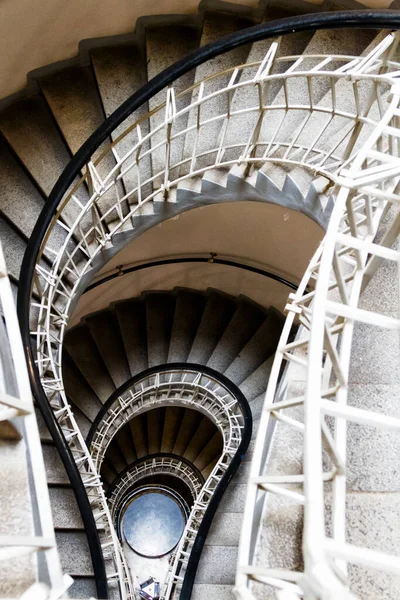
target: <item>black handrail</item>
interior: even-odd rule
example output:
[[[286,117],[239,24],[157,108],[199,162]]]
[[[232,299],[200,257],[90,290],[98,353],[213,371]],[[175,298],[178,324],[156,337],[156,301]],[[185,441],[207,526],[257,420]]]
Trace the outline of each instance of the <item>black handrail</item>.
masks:
[[[105,575],[104,561],[101,556],[101,549],[94,520],[83,484],[68,448],[61,430],[56,423],[41,384],[30,339],[30,324],[29,320],[31,288],[37,259],[42,242],[53,217],[64,195],[72,183],[97,149],[122,122],[157,93],[186,73],[203,63],[232,49],[261,40],[293,33],[338,28],[388,29],[392,30],[400,28],[400,12],[391,10],[355,10],[297,16],[260,24],[234,33],[194,51],[156,76],[125,101],[88,139],[81,147],[68,164],[56,183],[36,223],[28,243],[21,267],[17,306],[23,344],[33,392],[57,447],[72,483],[88,536],[99,597],[108,598],[107,591],[104,587]],[[182,600],[188,600],[193,583],[189,585],[184,583],[182,590]],[[194,568],[189,560],[188,571]]]
[[[299,286],[282,277],[263,269],[235,261],[225,259],[221,259],[214,257],[191,257],[164,259],[150,262],[123,269],[121,268],[116,272],[104,277],[89,285],[82,294],[83,295],[99,286],[123,275],[138,271],[145,269],[172,264],[197,263],[206,263],[226,265],[245,270],[265,277],[276,281],[296,291]]]
[[[91,506],[78,469],[70,449],[58,422],[55,417],[52,409],[44,393],[39,380],[38,382],[32,369],[32,364],[28,363],[30,377],[33,394],[37,401],[44,420],[60,456],[68,477],[70,481],[85,528],[94,572],[96,589],[98,598],[109,599],[109,594],[105,565],[99,535]]]
[[[181,591],[180,600],[189,600],[191,595],[199,560],[206,538],[217,508],[228,485],[243,460],[249,445],[252,433],[252,414],[248,401],[238,387],[226,377],[218,372],[206,366],[193,363],[183,363],[179,362],[160,365],[150,368],[133,377],[114,392],[103,405],[92,424],[85,442],[90,446],[96,431],[104,416],[115,400],[137,382],[146,377],[161,372],[178,370],[185,371],[194,370],[214,378],[225,387],[237,401],[244,420],[241,442],[224,475],[216,488],[203,517],[190,554]]]

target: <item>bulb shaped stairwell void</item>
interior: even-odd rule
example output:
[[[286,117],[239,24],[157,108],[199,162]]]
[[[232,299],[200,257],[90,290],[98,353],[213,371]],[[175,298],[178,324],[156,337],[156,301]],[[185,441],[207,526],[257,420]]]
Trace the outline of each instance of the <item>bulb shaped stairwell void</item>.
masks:
[[[32,374],[39,370],[33,384],[52,435],[41,421],[42,440],[60,553],[64,569],[76,578],[71,597],[88,597],[105,590],[118,597],[116,577],[108,577],[104,569],[116,557],[109,551],[102,553],[99,538],[110,535],[99,484],[80,445],[108,399],[129,380],[150,368],[179,363],[209,367],[238,387],[250,405],[256,433],[263,397],[284,319],[275,309],[259,307],[245,297],[234,298],[213,289],[203,292],[180,288],[163,293],[150,291],[85,318],[82,323],[68,331],[67,326],[77,300],[99,269],[134,237],[158,223],[196,205],[241,199],[273,203],[302,212],[326,228],[334,205],[338,169],[362,144],[382,117],[391,86],[381,78],[372,101],[358,106],[370,84],[362,79],[363,65],[381,72],[380,55],[398,61],[397,45],[382,50],[388,27],[398,26],[399,14],[357,15],[362,29],[329,28],[335,19],[333,12],[323,17],[326,29],[317,20],[295,19],[274,29],[278,45],[261,36],[248,45],[241,45],[251,24],[314,9],[297,2],[283,10],[271,7],[249,12],[247,8],[227,6],[220,10],[202,10],[196,20],[166,21],[161,27],[148,22],[143,37],[91,49],[89,62],[38,76],[38,94],[7,106],[0,115],[1,178],[0,234],[5,242],[6,258],[15,287],[20,282],[20,317]],[[214,518],[201,555],[195,555],[198,566],[193,588],[194,599],[230,597],[236,566],[238,541],[251,455],[247,454]],[[178,437],[186,414],[161,406],[159,415],[149,411],[129,430],[119,430],[103,463],[102,476],[109,486],[131,465],[149,455],[174,454],[169,431],[175,431]],[[159,94],[174,72],[161,77],[123,113],[102,124],[113,111],[152,77],[199,46],[207,57],[207,44],[226,34],[238,35],[229,52],[216,58],[217,48],[205,63],[201,57],[174,84],[174,92]],[[182,442],[180,451],[192,458],[204,478],[213,462],[200,442],[195,449]],[[72,490],[82,489],[81,474],[87,487],[96,486],[95,521],[87,497],[80,499],[81,521]],[[267,115],[252,93],[271,70]],[[197,94],[212,94],[202,109],[213,121],[201,122]],[[63,168],[68,169],[54,190],[33,235],[33,226]],[[192,437],[205,442],[207,427],[200,421]],[[122,157],[139,144],[135,167]],[[164,124],[165,110],[172,121],[178,112],[173,132]],[[95,135],[81,151],[77,150],[95,130]],[[21,275],[21,261],[31,237]],[[237,88],[233,73],[245,86]],[[356,69],[350,79],[345,72],[348,68]],[[306,68],[308,80],[297,75]],[[341,24],[352,22],[347,12]],[[243,105],[249,114],[239,114]],[[375,60],[365,62],[376,51]]]
[[[282,316],[274,309],[266,309],[244,297],[235,298],[212,288],[205,293],[183,288],[167,292],[148,292],[137,298],[116,303],[108,309],[87,317],[66,335],[63,370],[69,400],[90,448],[108,406],[121,392],[121,385],[141,376],[149,367],[155,371],[162,367],[178,365],[182,370],[196,364],[199,369],[207,367],[239,390],[249,403],[254,423],[252,436],[256,434],[258,418],[276,344],[282,328]],[[152,409],[132,419],[113,436],[104,456],[100,472],[106,487],[111,494],[118,478],[138,462],[152,456],[175,455],[188,462],[203,482],[210,475],[222,451],[222,438],[217,428],[204,413],[195,410],[197,404],[175,405],[161,396]],[[214,519],[200,561],[193,593],[200,593],[210,576],[215,577],[215,561],[225,562],[229,570],[222,574],[221,586],[233,584],[241,511],[244,503],[245,485],[248,462],[244,463],[230,485],[230,493],[234,498],[233,509],[222,506]],[[60,529],[58,535],[68,535]],[[84,578],[89,586],[91,578]],[[88,555],[83,546],[81,552]]]

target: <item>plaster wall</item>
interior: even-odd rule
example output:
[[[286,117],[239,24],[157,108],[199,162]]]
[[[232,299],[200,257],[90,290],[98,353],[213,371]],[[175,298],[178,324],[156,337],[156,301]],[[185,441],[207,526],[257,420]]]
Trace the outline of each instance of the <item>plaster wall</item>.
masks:
[[[74,57],[78,52],[78,45],[81,40],[133,33],[137,19],[143,16],[166,15],[190,15],[197,11],[199,0],[159,0],[155,3],[143,0],[2,0],[0,7],[0,100],[23,89],[26,85],[26,75],[33,70]],[[362,0],[366,6],[386,8],[392,0]],[[230,0],[253,8],[258,6],[258,0]],[[320,4],[320,0],[311,0],[312,4]]]
[[[206,256],[215,251],[218,258],[228,258],[237,262],[252,265],[279,275],[297,284],[323,235],[322,229],[303,214],[277,205],[258,202],[243,201],[203,206],[181,214],[152,228],[135,239],[106,264],[96,277],[94,282],[116,272],[119,264],[124,268],[165,258]],[[264,276],[229,266],[204,263],[188,263],[154,267],[134,272],[113,279],[84,294],[79,301],[70,321],[70,326],[76,325],[84,315],[108,307],[111,302],[138,296],[145,290],[169,290],[181,286],[201,290],[213,287],[236,296],[244,294],[265,307],[272,305],[283,312],[290,288]]]

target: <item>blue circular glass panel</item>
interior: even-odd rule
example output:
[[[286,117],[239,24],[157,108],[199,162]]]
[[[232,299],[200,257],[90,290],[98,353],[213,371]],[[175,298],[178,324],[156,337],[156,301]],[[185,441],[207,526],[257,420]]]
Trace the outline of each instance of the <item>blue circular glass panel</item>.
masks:
[[[185,518],[182,509],[177,501],[171,496],[161,492],[145,492],[133,499],[127,507],[122,518],[122,530],[125,539],[132,549],[139,554],[148,557],[159,557],[171,551],[179,541],[185,526]]]

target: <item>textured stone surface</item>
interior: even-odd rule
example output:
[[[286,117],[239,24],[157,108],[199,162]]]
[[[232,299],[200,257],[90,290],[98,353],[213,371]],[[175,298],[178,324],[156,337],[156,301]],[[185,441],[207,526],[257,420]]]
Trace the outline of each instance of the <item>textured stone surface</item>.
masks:
[[[62,568],[72,576],[76,575],[85,576],[89,576],[93,575],[93,570],[86,535],[84,532],[59,532],[56,533],[56,542],[59,550]]]
[[[42,446],[43,455],[45,464],[46,474],[47,480],[49,484],[68,484],[69,480],[66,473],[60,457],[57,450],[55,446],[46,444]]]
[[[132,377],[148,367],[147,348],[146,316],[145,309],[145,304],[142,298],[131,300],[124,302],[120,302],[115,305],[115,309],[128,362]]]
[[[349,378],[350,383],[366,384],[369,383],[377,383],[388,384],[400,382],[400,371],[398,367],[400,363],[399,332],[372,326],[360,323],[357,323],[354,328],[354,334],[351,363]]]
[[[34,535],[30,502],[25,445],[24,441],[13,442],[0,440],[0,460],[2,481],[8,484],[0,486],[0,535],[10,536],[19,535]],[[0,562],[0,597],[19,597],[25,589],[35,581],[35,565],[32,556],[18,557]]]
[[[350,423],[348,427],[348,452],[347,456],[348,472],[347,486],[350,491],[380,492],[387,491],[400,491],[400,437],[397,431]],[[392,385],[373,384],[359,385],[354,384],[350,387],[349,398],[349,404],[358,408],[386,414],[400,419],[399,399],[400,395],[400,384]]]
[[[210,367],[220,372],[224,373],[231,363],[256,331],[261,325],[265,317],[265,311],[259,306],[247,300],[240,300],[236,311],[213,352],[207,364]]]
[[[129,367],[124,349],[117,319],[113,312],[103,311],[85,319],[91,334],[110,376],[116,388],[122,385],[129,379],[130,375]]]
[[[242,513],[233,513],[227,512],[217,514],[214,518],[207,536],[205,544],[213,546],[217,545],[220,546],[238,546],[240,535],[242,520]]]
[[[237,547],[211,546],[205,546],[201,556],[195,581],[196,583],[217,584],[233,584],[235,578],[237,554]]]
[[[265,362],[274,351],[281,332],[282,321],[271,311],[263,323],[237,356],[225,373],[226,376],[238,385],[248,377],[263,363]]]
[[[44,441],[52,441],[52,438],[46,425],[44,421],[41,413],[38,407],[35,407],[35,413],[38,426],[39,429],[40,439]]]
[[[113,382],[105,367],[105,365],[94,341],[87,326],[83,324],[72,329],[65,338],[65,347],[68,351],[71,358],[90,386],[102,402],[105,402],[115,389]]]
[[[177,362],[186,361],[190,351],[198,327],[201,319],[205,304],[205,296],[189,290],[182,289],[177,291],[174,317],[171,335],[168,358],[168,362]]]
[[[247,483],[237,483],[231,482],[228,487],[224,494],[222,499],[218,507],[218,512],[237,513],[243,512],[245,505],[247,487]]]
[[[82,529],[83,525],[73,491],[72,489],[66,488],[54,488],[50,487],[49,492],[52,511],[54,527],[58,529]]]
[[[303,507],[290,500],[280,497],[268,494],[267,498],[266,509],[263,519],[263,525],[259,542],[257,549],[257,558],[256,562],[257,566],[295,570],[302,570],[302,563],[301,542],[302,530],[302,523]]]
[[[202,364],[206,364],[221,336],[234,313],[236,306],[235,301],[229,296],[210,289],[205,308],[193,342],[187,361]]]
[[[233,597],[232,586],[228,585],[206,584],[194,584],[191,599],[194,600],[233,600],[234,596]]]
[[[193,28],[187,27],[169,25],[171,26],[156,29],[148,28],[146,34],[147,76],[149,80],[155,76],[164,69],[173,64],[198,46],[198,40],[199,32]],[[170,164],[174,165],[181,160],[185,141],[185,136],[180,136],[172,142],[170,150]],[[190,87],[193,82],[196,71],[192,70],[174,82],[175,96]],[[152,164],[153,174],[163,170],[165,163],[165,146],[162,146],[152,154]],[[150,117],[151,129],[153,130],[162,124],[165,118],[165,108],[163,107]],[[149,99],[150,111],[163,104],[166,99],[165,89]],[[187,127],[188,113],[186,113],[174,122],[173,130],[174,134]],[[181,110],[188,105],[191,99],[190,93],[176,100],[177,111]],[[163,127],[160,132],[152,136],[151,145],[155,146],[165,139],[165,130]],[[156,180],[157,184],[162,183],[162,177]]]
[[[94,578],[86,578],[76,578],[71,586],[68,591],[69,597],[77,600],[81,599],[92,598],[96,598],[97,596],[96,587]]]
[[[362,494],[349,494],[347,501],[346,514],[348,521],[347,535],[349,542],[362,547],[367,547],[398,556],[400,552],[400,529],[398,525],[398,517],[400,509],[400,494],[396,493],[376,494]],[[400,586],[400,577],[370,569],[352,566],[349,573],[351,589],[365,600],[373,600],[377,598],[388,599],[398,598]]]
[[[36,96],[21,102],[2,113],[0,121],[0,128],[14,150],[38,184],[46,194],[49,194],[57,179],[71,157],[67,149],[42,98]]]
[[[63,365],[62,365],[66,391],[68,396],[71,400],[85,416],[88,420],[93,421],[95,418],[102,405],[102,404],[92,389],[88,384],[66,351],[63,354]]]
[[[175,296],[161,293],[159,294],[154,293],[146,297],[146,316],[148,361],[149,367],[167,363],[169,347],[173,318],[175,307]]]

